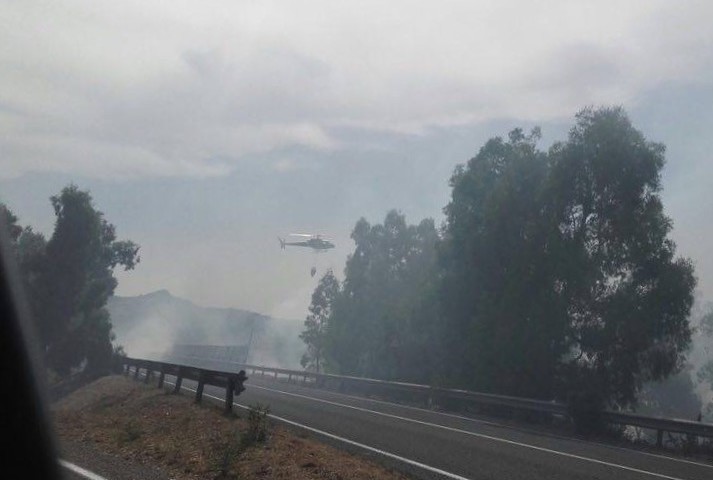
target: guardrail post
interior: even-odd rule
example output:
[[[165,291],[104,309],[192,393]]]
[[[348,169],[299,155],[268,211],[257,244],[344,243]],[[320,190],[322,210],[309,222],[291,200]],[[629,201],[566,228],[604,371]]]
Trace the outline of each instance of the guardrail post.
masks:
[[[244,370],[240,370],[238,374],[229,375],[228,378],[226,389],[225,410],[226,414],[232,412],[232,409],[235,395],[240,395],[240,393],[246,389],[243,384],[247,379],[247,377]]]
[[[234,397],[234,391],[236,387],[236,376],[230,375],[228,378],[226,389],[225,408],[225,413],[228,414],[232,412],[233,403]]]
[[[183,368],[179,367],[177,372],[175,385],[173,391],[174,394],[179,393],[180,391],[183,378]]]
[[[248,378],[246,375],[244,370],[240,370],[236,378],[235,391],[236,395],[239,395],[245,390],[244,383]]]
[[[659,448],[663,446],[663,430],[659,429],[658,431],[657,429],[657,447],[659,447]]]
[[[158,387],[159,389],[163,387],[165,378],[165,367],[163,366],[161,366],[160,371],[158,382]]]
[[[225,413],[229,413],[233,411],[233,395],[234,395],[237,382],[236,379],[236,375],[232,375],[228,377],[228,384],[225,388]]]
[[[200,403],[201,401],[205,383],[205,376],[202,370],[199,374],[198,385],[196,391],[195,397],[195,401],[196,403]]]

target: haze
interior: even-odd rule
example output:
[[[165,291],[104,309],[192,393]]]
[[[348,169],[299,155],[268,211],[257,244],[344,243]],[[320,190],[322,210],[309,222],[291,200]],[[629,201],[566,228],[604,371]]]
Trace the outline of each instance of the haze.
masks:
[[[707,1],[689,2],[575,2],[355,2],[348,6],[332,2],[22,2],[1,3],[0,64],[0,196],[25,223],[49,234],[54,216],[47,198],[71,181],[90,191],[120,235],[141,244],[141,262],[135,271],[121,274],[117,295],[133,295],[161,289],[204,305],[240,307],[283,318],[303,318],[318,276],[310,278],[310,266],[340,272],[352,244],[348,235],[359,216],[380,222],[389,208],[400,208],[414,224],[427,215],[440,222],[449,193],[448,180],[455,165],[471,158],[488,137],[506,134],[512,127],[542,126],[544,146],[563,138],[575,112],[586,105],[624,105],[634,124],[650,139],[667,144],[663,197],[680,254],[694,259],[702,299],[713,299],[713,261],[708,251],[713,210],[711,178],[713,75],[713,6]],[[308,251],[280,250],[276,236],[298,231],[329,234],[338,248],[318,256]]]

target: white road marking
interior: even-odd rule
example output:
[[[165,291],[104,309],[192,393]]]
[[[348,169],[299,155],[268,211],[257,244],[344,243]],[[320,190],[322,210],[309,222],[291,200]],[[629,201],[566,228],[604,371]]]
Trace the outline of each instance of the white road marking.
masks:
[[[434,410],[407,405],[361,396],[347,394],[326,389],[320,389],[320,392],[355,400],[391,406],[404,409],[417,411],[440,416],[457,419],[479,424],[520,431],[530,434],[538,435],[542,433],[534,430],[492,421]],[[658,458],[675,462],[683,463],[713,469],[713,464],[703,463],[695,461],[659,454],[588,440],[584,440],[551,433],[546,433],[543,435],[553,438],[573,442],[595,445],[612,450]],[[298,384],[287,384],[301,388],[306,388]],[[261,387],[251,383],[250,387]],[[272,380],[266,377],[267,382]]]
[[[325,431],[321,430],[272,414],[268,414],[269,417],[277,420],[312,432],[347,444],[352,445],[371,452],[376,453],[425,470],[456,480],[468,480],[468,478],[434,467],[382,450],[329,433]],[[250,407],[235,403],[234,405],[249,410]]]
[[[326,432],[273,414],[267,414],[270,418],[298,427],[329,438],[390,458],[394,459],[399,461],[454,480],[471,480],[466,477],[451,473],[441,469],[434,467],[388,452]],[[204,393],[203,396],[205,396],[223,402],[223,399]],[[235,406],[248,410],[249,406],[242,405],[234,402]],[[182,386],[181,388],[194,393],[197,390]],[[167,384],[176,385],[166,381]]]
[[[505,424],[487,420],[459,415],[445,412],[396,403],[388,401],[375,399],[369,397],[347,394],[327,389],[322,389],[318,387],[314,387],[325,393],[346,398],[373,403],[386,405],[409,410],[413,410],[436,415],[468,421],[481,424],[503,428],[507,428],[514,429],[515,427]],[[299,384],[287,384],[301,388],[307,388],[300,385]],[[260,387],[250,382],[250,387]],[[276,380],[267,378],[267,383]]]
[[[683,479],[645,470],[583,456],[564,452],[534,445],[515,441],[493,436],[446,426],[433,423],[413,419],[406,417],[370,410],[365,408],[348,405],[308,396],[269,388],[255,385],[250,387],[296,397],[368,413],[436,428],[486,439],[498,442],[544,452],[594,463],[661,478],[672,480],[683,480]]]
[[[81,476],[90,480],[107,480],[107,479],[95,473],[81,467],[68,461],[61,459],[57,460],[61,466]]]
[[[536,435],[540,433],[532,430],[510,425],[486,420],[417,407],[381,400],[361,396],[351,395],[326,389],[319,389],[323,392],[347,398],[392,406],[400,408],[419,411],[446,417],[460,419],[465,421],[503,428],[516,430]],[[612,450],[658,458],[670,461],[693,465],[713,469],[713,464],[703,463],[695,461],[659,454],[593,441],[574,438],[550,433],[545,433],[546,436],[571,442],[575,442],[595,445]],[[271,379],[265,375],[261,375],[257,378],[263,378],[269,382]],[[261,388],[261,387],[252,383],[251,387]],[[304,388],[297,384],[293,386]]]
[[[325,403],[392,418],[474,436],[498,442],[576,459],[655,477],[670,480],[686,480],[680,477],[675,477],[614,463],[559,451],[533,445],[468,431],[385,413],[338,403],[317,398],[258,386],[253,384],[252,387]],[[432,467],[410,459],[363,444],[296,422],[269,413],[271,418],[326,436],[330,438],[368,450],[430,471],[456,479],[466,479],[464,477]],[[223,399],[204,393],[204,396],[223,402]],[[234,402],[234,405],[244,409],[249,409],[249,407]],[[192,392],[196,390],[183,386],[181,388]],[[164,383],[175,385],[169,381]]]

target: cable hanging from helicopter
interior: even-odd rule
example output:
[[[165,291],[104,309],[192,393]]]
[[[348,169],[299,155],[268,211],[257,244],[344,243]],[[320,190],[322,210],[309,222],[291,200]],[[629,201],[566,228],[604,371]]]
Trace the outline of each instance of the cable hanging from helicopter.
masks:
[[[334,248],[336,246],[330,241],[325,239],[323,235],[319,234],[314,234],[292,233],[286,237],[297,237],[307,239],[302,241],[289,241],[280,237],[278,237],[281,249],[286,249],[287,246],[296,247],[311,248],[315,254]],[[314,277],[317,271],[316,264],[316,256],[315,258],[315,262],[310,271],[311,277]]]

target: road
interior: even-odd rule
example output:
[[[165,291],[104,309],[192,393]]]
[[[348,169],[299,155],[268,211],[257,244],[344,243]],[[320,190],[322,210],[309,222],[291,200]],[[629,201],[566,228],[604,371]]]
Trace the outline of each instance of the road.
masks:
[[[487,421],[453,415],[275,381],[253,375],[246,384],[247,390],[236,399],[236,405],[243,408],[256,403],[269,405],[274,419],[308,431],[313,435],[343,448],[369,457],[420,478],[489,479],[653,479],[688,480],[713,478],[713,465],[634,450],[530,431]],[[224,390],[206,385],[204,393],[220,400],[224,399]],[[184,380],[184,386],[189,390],[196,387],[194,383]]]

